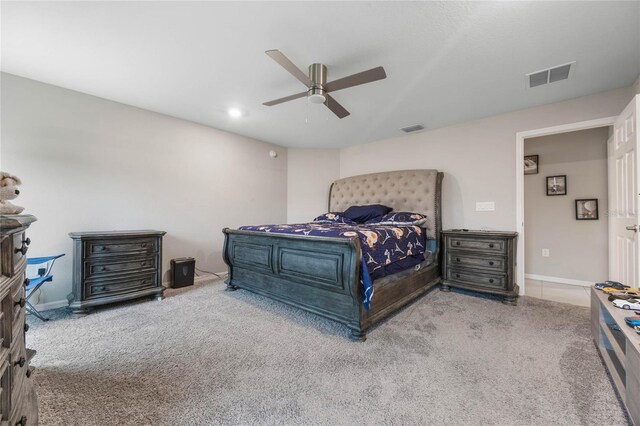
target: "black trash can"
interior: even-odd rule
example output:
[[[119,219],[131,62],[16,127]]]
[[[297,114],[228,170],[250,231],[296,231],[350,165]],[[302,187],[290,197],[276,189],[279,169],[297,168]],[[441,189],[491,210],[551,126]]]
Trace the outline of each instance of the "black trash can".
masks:
[[[171,260],[171,263],[172,288],[179,288],[194,285],[195,265],[195,259],[191,258],[179,258]]]

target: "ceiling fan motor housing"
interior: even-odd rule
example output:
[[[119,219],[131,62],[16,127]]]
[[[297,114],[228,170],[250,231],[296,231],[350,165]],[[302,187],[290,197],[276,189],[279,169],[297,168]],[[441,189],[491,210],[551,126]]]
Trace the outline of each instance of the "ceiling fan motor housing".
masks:
[[[325,65],[318,63],[314,63],[309,66],[309,78],[312,82],[312,86],[308,89],[308,100],[313,103],[321,104],[326,101],[326,92],[324,88],[326,81],[327,69]]]

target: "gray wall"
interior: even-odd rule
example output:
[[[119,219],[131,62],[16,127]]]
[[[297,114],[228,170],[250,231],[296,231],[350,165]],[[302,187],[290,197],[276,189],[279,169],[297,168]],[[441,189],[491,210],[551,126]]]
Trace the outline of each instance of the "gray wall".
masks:
[[[289,202],[287,207],[288,223],[308,222],[317,216],[327,211],[328,205],[329,188],[332,182],[339,178],[340,166],[340,155],[338,149],[295,149],[289,148],[288,157],[288,198]]]
[[[443,228],[455,228],[516,230],[516,182],[515,178],[516,158],[516,133],[524,131],[618,115],[633,97],[631,86],[562,102],[509,113],[452,126],[346,148],[340,151],[340,178],[372,172],[419,168],[436,168],[446,173],[443,183]],[[475,211],[477,201],[495,201],[496,210],[491,212]]]
[[[608,128],[592,129],[524,140],[525,155],[539,155],[539,174],[525,176],[525,273],[530,274],[595,282],[608,278],[608,263],[607,170],[607,150]],[[575,199],[598,198],[600,220],[575,220]],[[567,175],[567,196],[546,196],[545,176]],[[542,257],[542,248],[550,249],[550,257]]]
[[[166,273],[170,258],[195,256],[199,268],[215,271],[226,271],[222,258],[222,228],[247,224],[280,223],[286,220],[287,196],[287,150],[281,147],[99,98],[7,74],[1,74],[1,130],[0,167],[21,177],[24,183],[21,194],[15,202],[40,219],[32,226],[30,255],[67,254],[57,265],[54,283],[46,286],[40,302],[63,300],[70,290],[71,241],[66,234],[72,231],[156,228],[166,231],[163,268]],[[268,155],[272,148],[280,154],[274,160]]]

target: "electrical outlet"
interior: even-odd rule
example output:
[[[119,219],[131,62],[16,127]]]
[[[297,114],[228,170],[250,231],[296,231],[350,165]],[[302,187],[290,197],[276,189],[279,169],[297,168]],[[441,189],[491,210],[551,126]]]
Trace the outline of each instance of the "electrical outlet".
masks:
[[[476,202],[476,211],[494,211],[495,209],[495,202]]]
[[[550,256],[550,252],[549,249],[547,249],[543,248],[542,251],[542,256],[544,257],[548,257]]]

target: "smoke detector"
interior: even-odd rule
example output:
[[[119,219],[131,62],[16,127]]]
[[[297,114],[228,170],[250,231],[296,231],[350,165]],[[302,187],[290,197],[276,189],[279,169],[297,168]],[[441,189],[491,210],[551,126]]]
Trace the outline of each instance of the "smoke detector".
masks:
[[[572,62],[556,66],[546,69],[526,74],[526,81],[528,89],[568,79],[573,76],[576,62]]]

